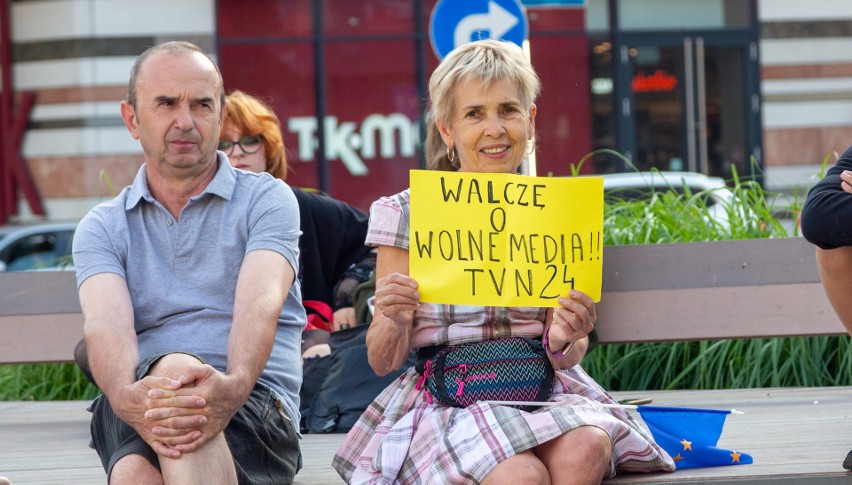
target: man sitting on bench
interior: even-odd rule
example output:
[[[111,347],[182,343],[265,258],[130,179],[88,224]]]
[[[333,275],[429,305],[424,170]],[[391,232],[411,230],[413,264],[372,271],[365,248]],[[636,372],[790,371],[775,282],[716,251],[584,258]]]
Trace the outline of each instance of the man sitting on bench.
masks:
[[[817,246],[816,254],[817,264],[826,294],[836,313],[847,330],[852,334],[852,299],[849,292],[852,287],[852,148],[850,146],[838,160],[835,166],[828,170],[825,177],[811,189],[804,205],[801,217],[801,227],[803,236],[809,241]],[[843,463],[844,468],[852,471],[852,451],[850,451]]]

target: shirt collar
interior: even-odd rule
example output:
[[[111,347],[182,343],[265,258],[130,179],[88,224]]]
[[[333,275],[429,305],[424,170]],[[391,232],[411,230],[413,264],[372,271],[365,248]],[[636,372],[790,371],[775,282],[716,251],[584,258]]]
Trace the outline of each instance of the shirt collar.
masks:
[[[217,157],[218,169],[216,174],[203,192],[191,198],[193,200],[197,200],[207,194],[218,196],[226,200],[230,200],[233,195],[236,184],[236,174],[226,156],[223,152],[217,151]],[[130,210],[136,206],[142,200],[153,203],[154,199],[149,190],[147,180],[146,164],[142,164],[128,192],[125,205],[125,210]]]

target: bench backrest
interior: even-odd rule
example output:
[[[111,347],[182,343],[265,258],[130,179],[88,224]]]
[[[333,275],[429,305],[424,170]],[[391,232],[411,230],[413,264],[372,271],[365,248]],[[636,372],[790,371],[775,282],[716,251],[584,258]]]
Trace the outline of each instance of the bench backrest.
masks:
[[[603,293],[598,309],[597,332],[601,343],[692,340],[734,338],[834,335],[846,334],[845,330],[828,302],[821,284],[815,260],[815,247],[801,238],[769,239],[607,247],[604,252]]]
[[[72,361],[74,347],[82,336],[83,321],[77,293],[74,272],[70,271],[42,272],[0,273],[0,363],[51,362]]]
[[[801,238],[607,247],[604,251],[603,294],[599,304],[597,329],[601,343],[605,343],[845,334],[845,330],[835,315],[823,292],[816,267],[814,247]],[[31,273],[0,273],[0,363],[49,362],[72,361],[74,344],[82,337],[83,324],[73,272],[35,272]]]

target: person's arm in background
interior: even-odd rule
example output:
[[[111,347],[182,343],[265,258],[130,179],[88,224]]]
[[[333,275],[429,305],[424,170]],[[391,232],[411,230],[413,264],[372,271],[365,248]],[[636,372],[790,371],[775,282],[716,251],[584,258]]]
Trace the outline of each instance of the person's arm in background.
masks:
[[[414,314],[419,306],[420,297],[416,281],[408,276],[409,269],[408,250],[389,246],[379,246],[376,270],[376,294],[374,316],[366,337],[369,363],[378,376],[382,376],[400,368],[408,357],[413,330]]]
[[[836,313],[847,330],[852,334],[852,298],[849,297],[852,286],[852,148],[846,150],[834,166],[828,170],[825,177],[812,188],[808,195],[802,211],[801,226],[803,236],[817,246],[816,255],[817,265],[826,294]]]
[[[352,296],[358,285],[369,279],[370,273],[375,270],[376,256],[365,243],[368,225],[368,217],[366,213],[349,204],[330,198],[335,204],[336,218],[338,219],[336,227],[342,229],[337,234],[339,241],[338,253],[335,258],[328,260],[337,262],[334,269],[336,276],[333,291],[333,329],[337,330],[367,322],[356,322]]]
[[[354,309],[351,297],[357,286],[368,278],[375,265],[375,256],[371,254],[371,248],[365,245],[368,217],[366,213],[347,203],[322,194],[298,188],[294,192],[299,202],[303,234],[301,244],[304,251],[302,261],[303,295],[305,300],[319,299],[333,308],[333,330],[366,322],[356,322]],[[323,287],[317,287],[317,283],[323,283]],[[309,288],[313,289],[315,294],[309,293]]]
[[[852,299],[850,293],[852,289],[852,246],[826,250],[819,247],[816,251],[817,264],[825,292],[836,314],[848,332],[852,335]]]
[[[376,268],[376,260],[377,256],[375,252],[370,251],[358,262],[351,265],[341,276],[334,288],[333,295],[333,331],[344,329],[365,323],[357,320],[356,311],[354,307],[355,293],[359,286],[370,279]]]

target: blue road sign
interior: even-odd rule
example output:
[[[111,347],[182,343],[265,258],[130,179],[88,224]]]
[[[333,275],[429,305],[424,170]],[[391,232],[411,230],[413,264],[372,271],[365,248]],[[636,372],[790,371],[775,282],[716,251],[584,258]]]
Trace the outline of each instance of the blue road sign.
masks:
[[[545,6],[547,7],[556,6],[582,7],[586,6],[587,0],[522,0],[523,4],[528,7],[534,7]]]
[[[527,20],[524,9],[519,0],[440,0],[433,9],[429,30],[432,47],[438,57],[442,59],[455,48],[470,41],[490,38],[508,41],[521,45],[526,40],[528,31]]]

